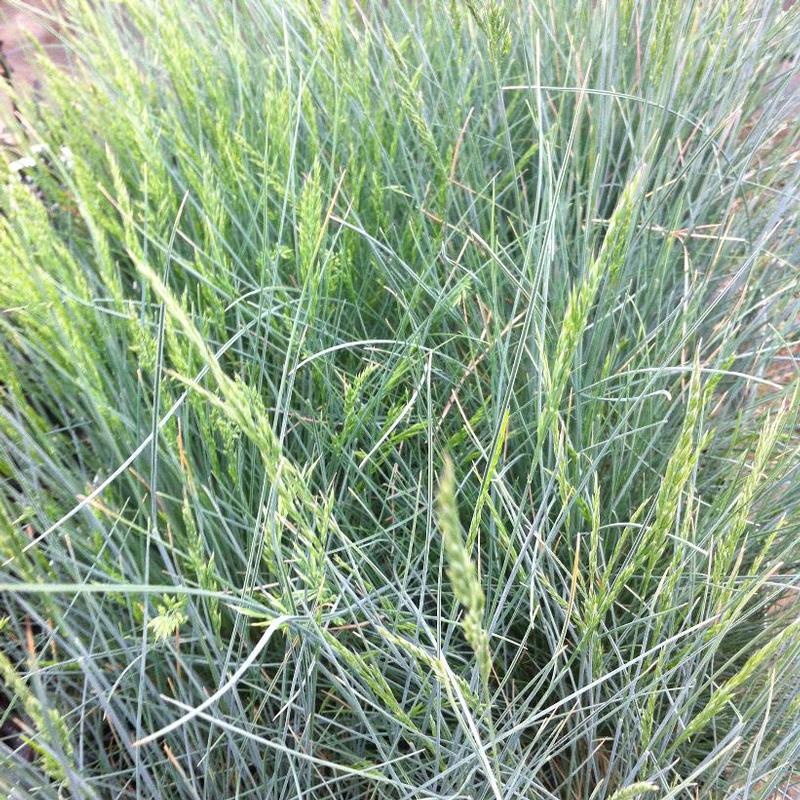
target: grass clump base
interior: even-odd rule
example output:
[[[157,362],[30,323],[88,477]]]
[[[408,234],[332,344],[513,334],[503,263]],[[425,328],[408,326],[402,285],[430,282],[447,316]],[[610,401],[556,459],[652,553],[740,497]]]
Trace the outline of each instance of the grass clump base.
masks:
[[[227,0],[99,2],[68,1],[61,26],[71,64],[66,73],[44,63],[45,98],[14,90],[13,142],[0,168],[0,545],[2,721],[0,787],[8,796],[47,798],[456,798],[602,800],[637,798],[768,798],[788,780],[800,753],[800,690],[798,411],[798,130],[790,115],[800,17],[777,2],[348,2]]]

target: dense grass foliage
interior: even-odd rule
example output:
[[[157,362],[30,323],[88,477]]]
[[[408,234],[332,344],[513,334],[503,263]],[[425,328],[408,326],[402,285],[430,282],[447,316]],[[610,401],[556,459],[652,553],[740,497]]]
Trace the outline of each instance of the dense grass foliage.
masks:
[[[72,64],[66,74],[46,65],[41,97],[18,91],[0,177],[0,723],[0,790],[13,798],[485,798],[500,799],[766,798],[787,781],[800,755],[800,625],[797,608],[800,512],[796,361],[799,327],[798,130],[789,95],[800,16],[766,0],[497,1],[72,0],[62,26]]]

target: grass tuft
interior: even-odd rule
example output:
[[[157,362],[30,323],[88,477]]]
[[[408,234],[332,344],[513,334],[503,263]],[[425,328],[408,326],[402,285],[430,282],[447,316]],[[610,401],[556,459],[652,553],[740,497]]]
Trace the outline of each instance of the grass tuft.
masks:
[[[191,0],[65,0],[57,25],[70,59],[65,70],[40,55],[41,93],[4,82],[7,134],[0,175],[0,794],[36,798],[377,798],[581,800],[773,798],[800,761],[800,464],[798,364],[800,333],[797,78],[800,9],[773,2],[430,0]]]

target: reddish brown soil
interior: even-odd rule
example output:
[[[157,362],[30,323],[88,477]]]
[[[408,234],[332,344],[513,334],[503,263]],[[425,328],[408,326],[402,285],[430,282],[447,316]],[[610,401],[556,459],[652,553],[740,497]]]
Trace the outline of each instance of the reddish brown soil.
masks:
[[[64,57],[55,35],[47,21],[32,9],[38,9],[46,13],[47,3],[42,0],[27,0],[25,9],[19,8],[9,0],[0,0],[0,39],[5,60],[12,73],[12,78],[33,85],[37,85],[37,73],[32,61],[32,39],[37,41],[58,61],[63,61]]]

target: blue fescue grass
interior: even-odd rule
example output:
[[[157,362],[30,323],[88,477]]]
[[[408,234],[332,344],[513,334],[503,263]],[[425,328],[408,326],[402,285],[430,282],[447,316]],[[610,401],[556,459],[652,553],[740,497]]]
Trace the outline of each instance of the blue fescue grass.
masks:
[[[59,25],[71,60],[67,72],[43,62],[43,93],[14,92],[13,139],[0,170],[0,545],[2,721],[0,788],[19,798],[558,798],[767,798],[788,781],[800,753],[798,413],[798,132],[792,87],[800,15],[776,2],[441,2],[69,0]]]

